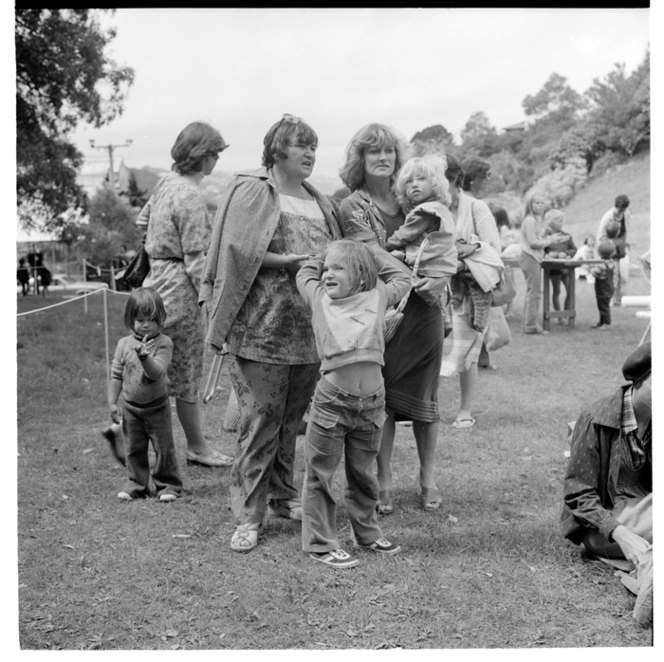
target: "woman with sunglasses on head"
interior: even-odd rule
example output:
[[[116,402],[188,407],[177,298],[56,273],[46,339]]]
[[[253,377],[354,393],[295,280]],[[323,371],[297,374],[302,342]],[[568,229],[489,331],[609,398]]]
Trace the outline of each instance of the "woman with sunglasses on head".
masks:
[[[316,161],[317,135],[304,120],[287,114],[264,137],[263,168],[236,176],[224,193],[215,216],[211,245],[206,261],[199,302],[206,308],[209,317],[208,342],[218,351],[225,344],[230,354],[230,375],[239,405],[238,450],[231,474],[231,503],[237,526],[231,540],[231,550],[248,553],[257,545],[266,509],[272,514],[296,520],[302,520],[301,502],[293,474],[297,427],[304,414],[315,387],[320,366],[311,321],[311,315],[297,288],[295,276],[309,255],[321,252],[331,241],[341,238],[336,209],[329,199],[305,181],[311,175]]]
[[[212,172],[222,151],[228,147],[218,130],[206,123],[194,122],[184,128],[178,136],[171,151],[173,171],[160,180],[137,220],[137,224],[146,229],[145,249],[149,257],[150,271],[143,285],[158,290],[168,314],[164,331],[173,341],[173,357],[168,369],[169,394],[175,397],[176,411],[187,440],[187,462],[213,467],[227,466],[233,462],[231,458],[210,447],[202,433],[198,400],[205,350],[205,325],[197,303],[205,255],[210,241],[211,225],[204,198],[199,189],[200,181]],[[110,428],[102,433],[109,442],[118,460],[124,463],[124,445],[120,430]]]

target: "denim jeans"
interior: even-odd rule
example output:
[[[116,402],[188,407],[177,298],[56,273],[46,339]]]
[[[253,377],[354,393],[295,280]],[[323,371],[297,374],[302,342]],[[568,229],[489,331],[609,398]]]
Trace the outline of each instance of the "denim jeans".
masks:
[[[150,495],[149,485],[150,471],[148,451],[151,440],[156,456],[156,462],[151,475],[158,495],[165,494],[182,495],[183,485],[178,464],[172,430],[172,419],[168,397],[164,395],[163,399],[159,399],[147,407],[124,401],[122,407],[122,427],[127,449],[126,462],[128,473],[128,480],[123,490],[134,498]]]
[[[611,325],[611,317],[610,302],[613,295],[614,297],[614,286],[611,273],[607,278],[601,279],[596,279],[594,285],[598,310],[599,312],[599,324],[604,325]]]
[[[303,509],[302,540],[303,550],[309,552],[325,552],[341,547],[336,530],[336,502],[332,493],[332,480],[344,454],[347,485],[344,494],[346,509],[356,541],[366,546],[382,537],[376,511],[378,496],[378,482],[373,470],[373,463],[379,451],[383,424],[386,418],[384,388],[369,396],[360,396],[349,393],[331,384],[324,377],[319,380],[314,396],[307,431],[305,449],[305,476],[302,493]]]
[[[523,326],[526,333],[535,333],[542,327],[538,322],[538,315],[540,303],[542,296],[542,269],[540,263],[529,254],[522,251],[521,255],[519,259],[519,264],[524,274],[526,285],[526,294],[524,304]]]
[[[294,482],[294,468],[297,428],[305,413],[315,386],[320,364],[284,365],[259,362],[233,355],[228,369],[241,413],[238,428],[238,447],[231,473],[231,504],[236,524],[262,523],[268,500],[277,499],[299,499],[299,494]]]

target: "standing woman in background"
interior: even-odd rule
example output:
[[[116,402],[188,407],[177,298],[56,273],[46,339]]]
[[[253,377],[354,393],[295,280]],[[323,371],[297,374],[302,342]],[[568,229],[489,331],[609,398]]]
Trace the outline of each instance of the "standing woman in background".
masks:
[[[453,424],[453,428],[464,429],[472,427],[476,422],[472,414],[478,379],[478,362],[481,349],[488,325],[488,314],[482,327],[478,329],[475,320],[476,306],[469,292],[461,287],[461,278],[458,274],[452,280],[452,301],[451,305],[452,319],[451,350],[443,358],[440,374],[447,377],[459,375],[460,391],[461,396],[459,410]],[[471,237],[476,238],[492,247],[498,257],[501,249],[500,237],[494,218],[486,203],[475,199],[463,190],[464,172],[458,159],[451,155],[447,155],[448,166],[445,174],[449,182],[452,201],[450,209],[456,221],[459,267],[458,272],[469,272],[465,260],[478,248],[477,244],[471,242]],[[484,304],[490,306],[490,293],[485,293]]]
[[[562,238],[558,232],[545,237],[544,232],[543,217],[549,206],[548,200],[540,194],[534,194],[526,200],[525,213],[521,228],[521,254],[519,260],[519,265],[523,271],[526,283],[526,294],[524,304],[523,333],[528,334],[548,334],[538,322],[539,307],[542,297],[542,272],[541,263],[544,257],[544,249]]]
[[[490,176],[491,164],[487,161],[478,157],[473,156],[463,160],[461,164],[464,175],[462,186],[463,192],[471,198],[480,199]],[[481,347],[480,355],[478,361],[478,367],[482,368],[495,369],[496,367],[492,362],[484,341]],[[496,224],[500,233],[500,227],[496,220]],[[501,239],[501,250],[502,248],[502,237]]]
[[[419,480],[421,506],[428,511],[439,509],[442,499],[434,474],[439,421],[438,394],[440,362],[442,357],[443,321],[440,299],[448,277],[418,279],[404,310],[404,318],[385,350],[383,375],[386,393],[386,419],[377,460],[379,488],[378,513],[387,514],[393,512],[391,459],[395,435],[395,420],[411,420],[420,462]],[[404,162],[404,144],[391,128],[375,123],[364,126],[354,135],[347,148],[345,163],[340,171],[341,180],[353,192],[341,203],[341,220],[344,236],[384,249],[386,240],[405,223],[405,216],[392,190],[397,173]],[[388,254],[389,259],[411,274],[407,267]]]
[[[228,147],[219,132],[210,125],[200,122],[193,122],[183,129],[170,152],[174,161],[171,172],[159,182],[137,222],[141,224],[147,223],[145,246],[150,262],[150,271],[143,286],[155,288],[162,297],[167,313],[164,331],[172,340],[174,345],[172,361],[168,368],[169,394],[175,396],[177,414],[187,440],[187,462],[213,467],[226,466],[232,463],[232,459],[209,446],[202,433],[198,400],[203,369],[205,324],[197,303],[206,252],[210,244],[211,225],[205,201],[199,187],[201,180],[212,172],[222,151]]]

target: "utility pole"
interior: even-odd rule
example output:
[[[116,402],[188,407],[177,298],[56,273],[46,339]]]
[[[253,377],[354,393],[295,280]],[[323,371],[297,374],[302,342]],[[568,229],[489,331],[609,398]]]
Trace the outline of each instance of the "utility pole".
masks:
[[[127,139],[124,144],[120,144],[96,145],[94,139],[90,139],[90,144],[91,148],[104,149],[108,150],[110,164],[109,181],[111,188],[115,191],[114,171],[113,158],[113,151],[117,148],[129,146],[133,143],[133,139]]]

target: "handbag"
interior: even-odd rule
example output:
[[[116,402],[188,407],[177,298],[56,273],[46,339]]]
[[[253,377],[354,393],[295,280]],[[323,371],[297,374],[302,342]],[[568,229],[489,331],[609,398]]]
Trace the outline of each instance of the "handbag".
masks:
[[[516,297],[516,291],[513,279],[511,267],[505,266],[499,282],[491,292],[492,294],[492,298],[491,307],[497,307],[505,305],[511,302]]]
[[[512,339],[511,332],[502,309],[498,307],[492,307],[489,312],[489,320],[484,340],[487,351],[494,351],[509,344]]]
[[[429,239],[425,236],[418,250],[415,260],[411,276],[411,283],[408,291],[404,296],[396,307],[385,312],[385,343],[387,344],[394,336],[398,327],[402,321],[404,317],[403,311],[406,305],[416,279],[420,261],[423,251],[429,243]]]
[[[135,255],[124,269],[116,275],[116,280],[120,280],[130,287],[133,288],[141,287],[150,270],[149,257],[145,249],[144,244],[141,244]]]

